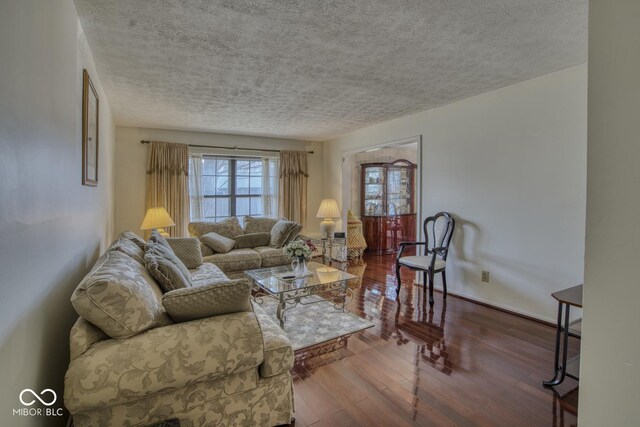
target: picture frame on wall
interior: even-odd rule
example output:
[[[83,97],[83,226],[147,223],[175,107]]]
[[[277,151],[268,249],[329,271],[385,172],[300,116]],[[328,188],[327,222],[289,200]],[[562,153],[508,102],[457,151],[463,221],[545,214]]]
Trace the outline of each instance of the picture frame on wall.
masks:
[[[98,154],[99,116],[99,101],[97,92],[91,80],[87,70],[83,68],[83,90],[82,113],[82,185],[97,187],[98,181]]]

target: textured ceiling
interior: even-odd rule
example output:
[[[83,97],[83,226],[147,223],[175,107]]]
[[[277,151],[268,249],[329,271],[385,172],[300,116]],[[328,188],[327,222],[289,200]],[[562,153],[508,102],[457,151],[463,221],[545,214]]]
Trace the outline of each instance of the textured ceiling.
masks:
[[[307,1],[207,0],[75,0],[76,7],[118,124],[322,140],[378,122],[430,108],[586,62],[587,56],[587,0],[311,0]]]

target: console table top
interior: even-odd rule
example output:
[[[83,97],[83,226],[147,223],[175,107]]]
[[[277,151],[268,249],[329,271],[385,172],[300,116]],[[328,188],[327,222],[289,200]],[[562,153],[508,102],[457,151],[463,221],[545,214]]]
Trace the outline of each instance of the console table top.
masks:
[[[581,284],[576,286],[559,291],[552,293],[553,297],[560,302],[573,306],[582,308],[583,285]]]

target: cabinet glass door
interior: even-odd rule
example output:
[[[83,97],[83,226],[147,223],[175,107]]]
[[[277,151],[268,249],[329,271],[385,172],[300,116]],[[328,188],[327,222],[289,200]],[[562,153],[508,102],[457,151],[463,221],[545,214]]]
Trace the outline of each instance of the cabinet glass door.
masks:
[[[410,168],[396,167],[388,167],[387,196],[388,215],[400,215],[413,213],[412,210],[412,202],[411,175],[414,171]]]
[[[364,171],[364,210],[363,215],[372,216],[385,215],[384,202],[385,175],[383,167],[366,167]]]

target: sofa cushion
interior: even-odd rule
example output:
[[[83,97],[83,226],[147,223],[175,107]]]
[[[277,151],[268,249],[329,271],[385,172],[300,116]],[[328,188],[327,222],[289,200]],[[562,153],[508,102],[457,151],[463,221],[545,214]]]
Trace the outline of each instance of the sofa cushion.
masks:
[[[236,243],[233,239],[223,236],[215,232],[209,232],[200,237],[200,239],[204,244],[212,249],[216,253],[226,253],[233,249]]]
[[[160,244],[147,243],[145,255],[145,264],[150,273],[157,281],[164,292],[194,285],[191,279],[190,273],[186,267],[175,255],[171,250]]]
[[[269,233],[273,227],[280,219],[276,218],[255,217],[249,216],[245,216],[243,219],[244,233],[253,233],[264,232]]]
[[[117,251],[122,252],[141,264],[144,265],[144,250],[139,247],[136,243],[131,240],[120,234],[116,239],[107,249],[107,251]]]
[[[262,259],[261,267],[270,267],[288,264],[291,263],[292,259],[284,253],[282,248],[275,248],[268,246],[261,246],[253,249],[259,253]]]
[[[273,227],[270,232],[270,241],[269,245],[277,248],[282,247],[288,240],[291,234],[295,229],[298,223],[291,221],[283,220],[279,220]]]
[[[198,238],[192,237],[186,238],[168,238],[167,241],[174,253],[183,263],[187,269],[193,269],[199,267],[203,263],[200,245],[201,244]]]
[[[247,271],[245,270],[260,268],[261,264],[261,257],[255,250],[247,248],[245,249],[234,249],[225,254],[216,254],[202,258],[206,262],[210,262],[218,266],[223,272],[232,271]]]
[[[117,237],[119,238],[120,236],[124,237],[128,239],[137,245],[140,249],[144,250],[145,246],[146,243],[144,239],[133,232],[131,231],[124,231]]]
[[[191,269],[190,271],[193,284],[197,287],[198,286],[209,284],[213,282],[220,282],[230,280],[222,271],[219,267],[209,262],[204,262],[202,265],[195,269]]]
[[[231,313],[254,311],[250,300],[252,287],[248,280],[244,279],[222,281],[200,286],[180,289],[168,292],[163,295],[162,302],[165,309],[171,318],[176,322],[183,322]]]
[[[232,239],[239,235],[244,234],[244,232],[237,218],[235,217],[230,217],[218,222],[193,222],[189,223],[188,228],[190,235],[195,237],[199,237],[210,232],[214,232],[226,237]]]
[[[270,233],[266,232],[259,232],[257,233],[250,233],[238,236],[235,239],[235,249],[252,248],[268,245],[270,241]]]
[[[98,260],[89,274],[85,277],[72,294],[71,303],[79,315],[99,328],[106,334],[113,338],[120,338],[132,336],[148,329],[172,323],[161,304],[162,292],[145,267],[119,251],[108,251]]]
[[[284,332],[272,319],[259,304],[254,304],[254,310],[259,322],[262,331],[265,353],[264,362],[260,365],[259,369],[261,377],[271,377],[287,371],[293,368],[294,362],[294,354],[291,343]]]

